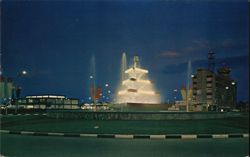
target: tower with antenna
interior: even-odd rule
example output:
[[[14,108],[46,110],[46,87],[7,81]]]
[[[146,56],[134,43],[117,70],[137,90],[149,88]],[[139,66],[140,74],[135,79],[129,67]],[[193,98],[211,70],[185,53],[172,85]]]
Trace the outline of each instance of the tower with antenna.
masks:
[[[213,49],[209,49],[208,54],[208,70],[212,72],[214,72],[215,68],[215,53],[211,50]]]

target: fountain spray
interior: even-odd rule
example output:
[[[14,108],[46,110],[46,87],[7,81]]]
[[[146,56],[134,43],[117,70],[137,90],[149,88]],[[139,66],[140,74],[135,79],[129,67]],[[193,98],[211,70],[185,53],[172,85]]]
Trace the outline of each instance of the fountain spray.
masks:
[[[186,93],[186,111],[189,112],[189,91],[190,85],[191,71],[192,70],[191,67],[191,62],[189,59],[188,63],[187,74],[187,78]]]

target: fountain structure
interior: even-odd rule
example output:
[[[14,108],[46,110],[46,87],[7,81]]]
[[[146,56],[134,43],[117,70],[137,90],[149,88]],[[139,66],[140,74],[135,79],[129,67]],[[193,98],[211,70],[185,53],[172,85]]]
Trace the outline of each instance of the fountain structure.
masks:
[[[133,64],[131,68],[127,69],[124,71],[122,71],[122,76],[120,88],[117,95],[117,104],[160,104],[160,94],[156,92],[153,85],[151,81],[147,79],[148,71],[148,70],[140,68],[139,60],[139,56],[134,56],[133,60]]]

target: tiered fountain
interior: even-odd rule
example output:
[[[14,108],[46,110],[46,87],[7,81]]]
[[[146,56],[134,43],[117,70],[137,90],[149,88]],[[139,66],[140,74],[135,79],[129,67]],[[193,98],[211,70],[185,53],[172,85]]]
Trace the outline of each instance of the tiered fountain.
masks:
[[[121,68],[125,70],[123,71],[122,72],[122,76],[120,88],[117,94],[117,104],[160,104],[160,94],[156,92],[153,85],[150,80],[147,79],[148,70],[147,70],[140,68],[139,62],[139,58],[138,56],[134,56],[133,60],[133,64],[131,68],[127,69]]]

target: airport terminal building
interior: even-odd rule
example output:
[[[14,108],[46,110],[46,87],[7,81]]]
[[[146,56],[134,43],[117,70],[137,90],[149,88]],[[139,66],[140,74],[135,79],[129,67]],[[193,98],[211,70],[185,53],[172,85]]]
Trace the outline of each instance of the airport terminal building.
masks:
[[[20,98],[13,101],[16,101],[12,104],[16,104],[20,107],[23,108],[44,109],[78,109],[80,108],[79,103],[79,99],[73,98],[67,98],[66,96],[62,95],[52,95],[49,94],[45,95],[29,95],[24,98]]]

